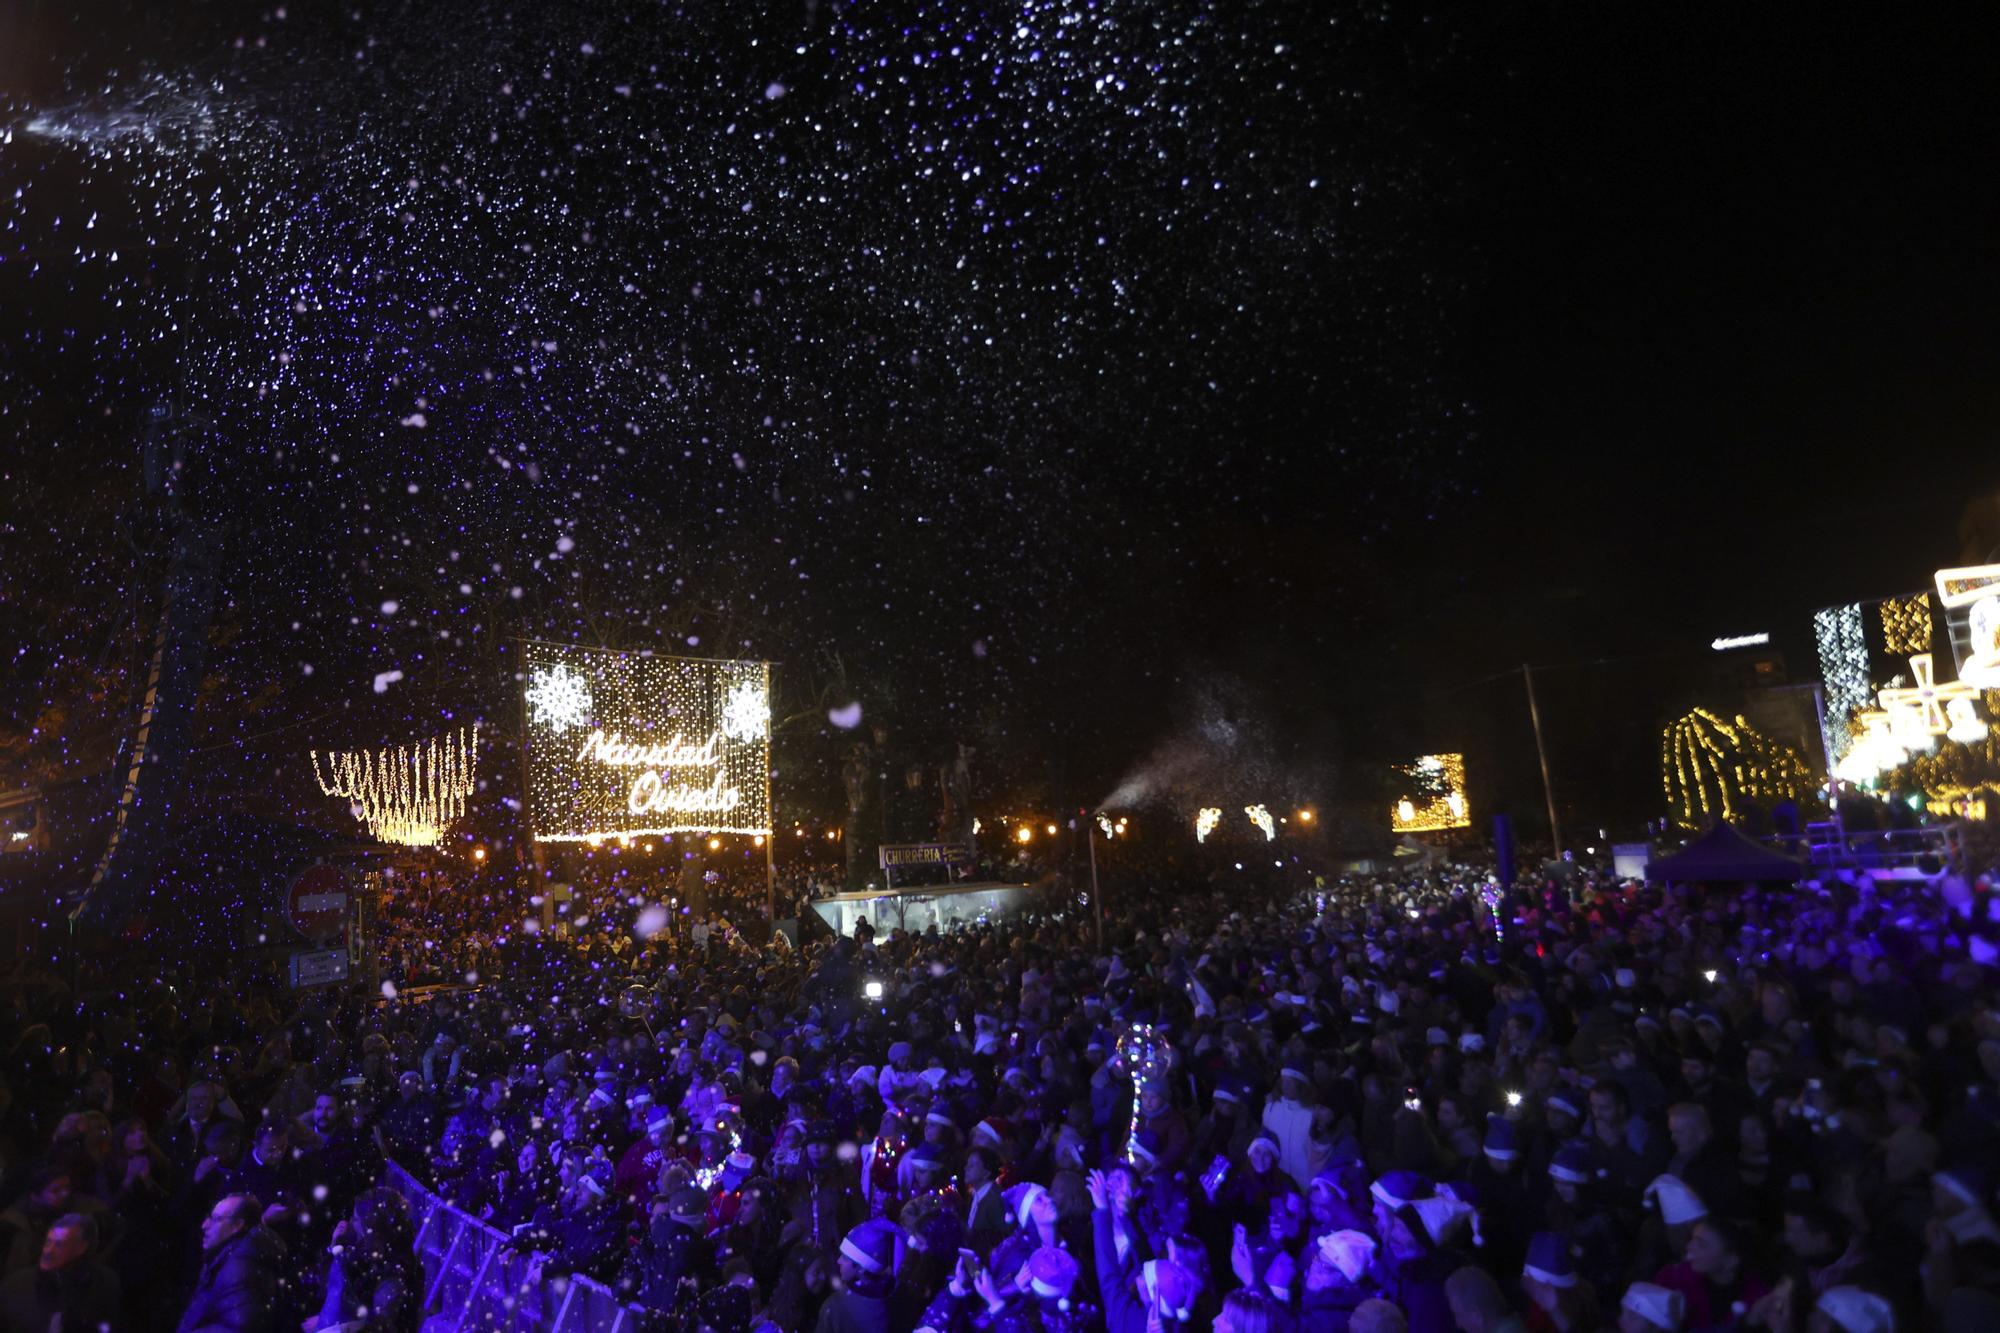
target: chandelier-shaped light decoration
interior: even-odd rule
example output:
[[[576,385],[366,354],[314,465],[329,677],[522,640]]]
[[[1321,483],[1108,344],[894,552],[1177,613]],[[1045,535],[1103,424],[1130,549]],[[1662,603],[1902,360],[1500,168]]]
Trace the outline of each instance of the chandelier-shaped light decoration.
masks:
[[[1218,825],[1222,815],[1221,809],[1217,807],[1204,807],[1198,813],[1195,823],[1195,829],[1198,842],[1204,842]]]
[[[1275,840],[1275,821],[1265,805],[1260,803],[1245,807],[1245,814],[1256,827],[1262,831],[1268,841]]]
[[[462,816],[475,782],[478,724],[414,745],[376,751],[328,751],[323,771],[320,751],[310,752],[314,773],[323,794],[345,799],[355,815],[378,841],[416,847],[437,846],[450,822]]]

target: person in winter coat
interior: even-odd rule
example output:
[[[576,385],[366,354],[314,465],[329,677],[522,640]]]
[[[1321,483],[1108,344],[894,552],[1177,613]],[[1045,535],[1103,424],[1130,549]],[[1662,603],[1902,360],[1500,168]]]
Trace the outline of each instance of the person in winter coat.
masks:
[[[712,1248],[704,1232],[709,1199],[701,1190],[686,1186],[671,1197],[667,1210],[653,1219],[644,1245],[629,1258],[616,1286],[621,1296],[652,1309],[672,1311],[684,1310],[694,1297],[699,1278],[712,1267]]]
[[[1279,1145],[1279,1166],[1299,1188],[1310,1181],[1316,1172],[1313,1137],[1314,1111],[1310,1077],[1303,1069],[1288,1065],[1282,1070],[1277,1091],[1267,1100],[1261,1122]]]
[[[1093,1172],[1087,1181],[1093,1207],[1094,1248],[1105,1333],[1169,1333],[1191,1324],[1199,1294],[1194,1277],[1182,1266],[1169,1260],[1141,1260],[1135,1250],[1120,1255],[1114,1231],[1112,1190],[1103,1173]]]
[[[1455,1200],[1433,1196],[1412,1200],[1395,1207],[1384,1226],[1376,1270],[1385,1297],[1405,1313],[1410,1333],[1455,1333],[1456,1326],[1445,1289],[1449,1277],[1466,1261],[1453,1246],[1470,1219],[1471,1208]]]
[[[115,1273],[94,1258],[98,1231],[93,1218],[74,1213],[61,1216],[47,1231],[38,1266],[12,1274],[0,1286],[0,1329],[8,1333],[44,1333],[53,1328],[88,1330],[119,1326],[120,1283]]]
[[[230,1194],[217,1201],[201,1224],[202,1257],[193,1294],[178,1326],[178,1333],[276,1333],[281,1325],[282,1276],[286,1265],[286,1246],[273,1232],[261,1225],[262,1205],[253,1195]]]
[[[894,1285],[899,1228],[886,1221],[874,1218],[853,1229],[840,1243],[838,1265],[839,1287],[821,1306],[814,1333],[890,1333],[890,1298]]]
[[[302,1325],[303,1333],[323,1333],[336,1328],[375,1333],[415,1333],[421,1322],[425,1289],[422,1270],[414,1253],[415,1231],[407,1202],[391,1189],[377,1188],[364,1192],[355,1202],[351,1215],[334,1228],[333,1249],[321,1310]]]

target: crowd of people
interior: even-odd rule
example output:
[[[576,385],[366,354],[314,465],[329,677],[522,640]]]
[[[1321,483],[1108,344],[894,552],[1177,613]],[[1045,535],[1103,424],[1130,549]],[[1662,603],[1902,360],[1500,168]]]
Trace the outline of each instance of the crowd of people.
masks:
[[[533,1281],[586,1275],[632,1306],[634,1326],[719,1333],[964,1333],[968,1330],[1498,1333],[1999,1328],[2000,1017],[1985,883],[1658,888],[1587,877],[1496,891],[1470,869],[1312,882],[1222,867],[1201,877],[1112,892],[1102,950],[1089,914],[1053,910],[948,934],[787,941],[665,928],[660,903],[628,877],[570,900],[560,932],[496,879],[433,886],[384,912],[379,944],[404,985],[293,994],[159,963],[64,980],[17,975],[5,1032],[0,1330],[417,1330],[429,1312],[408,1191],[387,1188],[393,1166],[533,1259]],[[408,994],[412,965],[450,986]]]

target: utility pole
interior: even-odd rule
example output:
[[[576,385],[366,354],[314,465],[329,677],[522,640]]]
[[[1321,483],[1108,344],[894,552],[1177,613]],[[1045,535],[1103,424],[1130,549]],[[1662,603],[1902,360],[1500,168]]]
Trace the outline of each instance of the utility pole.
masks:
[[[1097,953],[1102,956],[1104,945],[1104,912],[1102,896],[1098,881],[1097,862],[1095,851],[1094,814],[1086,817],[1085,823],[1089,853],[1091,880],[1091,891],[1095,916]]]
[[[1521,666],[1543,783],[1552,839],[1554,859],[1561,860],[1562,849],[1556,805],[1554,800],[1548,760],[1530,666],[1525,663]]]

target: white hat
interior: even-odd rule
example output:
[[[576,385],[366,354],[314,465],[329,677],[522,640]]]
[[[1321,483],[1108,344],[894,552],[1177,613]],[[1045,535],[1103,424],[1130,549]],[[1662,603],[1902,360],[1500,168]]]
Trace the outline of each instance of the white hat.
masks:
[[[1648,1206],[1658,1206],[1664,1223],[1672,1225],[1694,1222],[1708,1215],[1708,1209],[1701,1199],[1679,1178],[1669,1174],[1664,1174],[1655,1178],[1643,1193]]]
[[[1888,1301],[1879,1296],[1854,1286],[1837,1286],[1828,1290],[1819,1297],[1816,1308],[1845,1333],[1893,1333],[1895,1325],[1893,1310]]]
[[[1377,1243],[1365,1233],[1350,1229],[1325,1233],[1318,1238],[1317,1245],[1322,1259],[1339,1270],[1351,1281],[1355,1281],[1370,1267]]]
[[[1685,1311],[1685,1299],[1681,1293],[1647,1282],[1634,1282],[1626,1290],[1621,1301],[1621,1308],[1631,1311],[1657,1328],[1672,1333],[1680,1329]]]
[[[1434,1197],[1415,1201],[1411,1204],[1434,1243],[1443,1245],[1453,1230],[1472,1215],[1473,1209],[1465,1203],[1446,1197]]]

